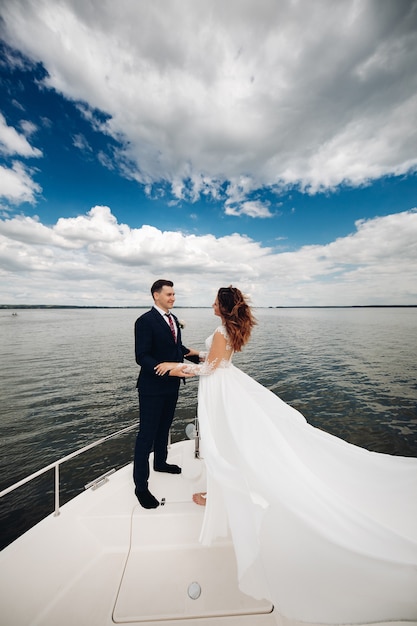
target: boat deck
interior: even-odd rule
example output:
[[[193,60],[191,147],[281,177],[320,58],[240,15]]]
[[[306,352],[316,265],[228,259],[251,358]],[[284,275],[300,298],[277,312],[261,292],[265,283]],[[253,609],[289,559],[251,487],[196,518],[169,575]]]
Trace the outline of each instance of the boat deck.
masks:
[[[268,601],[256,601],[238,590],[234,555],[230,539],[218,541],[210,548],[201,546],[198,541],[204,510],[192,502],[192,493],[205,490],[205,469],[203,460],[194,458],[194,442],[188,441],[172,445],[168,461],[183,466],[182,475],[171,475],[151,472],[150,489],[159,500],[165,499],[164,504],[153,510],[145,510],[138,503],[134,494],[131,464],[109,476],[103,485],[95,489],[91,488],[62,507],[60,516],[51,515],[34,527],[0,554],[2,581],[0,595],[2,622],[8,626],[106,626],[114,623],[147,626],[170,624],[189,626],[214,623],[218,626],[276,626],[278,616]]]
[[[206,481],[204,461],[194,458],[194,441],[186,441],[172,445],[167,461],[180,465],[183,469],[181,476],[151,472],[150,489],[163,504],[156,509],[146,510],[139,505],[134,494],[131,464],[112,474],[98,488],[91,487],[62,507],[60,515],[47,517],[0,553],[0,589],[1,623],[5,626],[110,626],[115,624],[142,626],[309,626],[285,618],[266,601],[259,601],[239,592],[234,553],[230,538],[217,541],[209,548],[199,544],[199,535],[205,509],[192,503],[192,493],[205,490]],[[388,626],[417,626],[417,622],[390,622]]]

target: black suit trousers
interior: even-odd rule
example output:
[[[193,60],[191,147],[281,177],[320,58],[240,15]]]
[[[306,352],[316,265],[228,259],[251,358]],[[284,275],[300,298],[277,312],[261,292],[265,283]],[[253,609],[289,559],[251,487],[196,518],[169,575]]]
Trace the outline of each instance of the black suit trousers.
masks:
[[[154,454],[154,467],[161,467],[166,463],[169,432],[173,419],[178,398],[178,389],[176,392],[162,395],[149,395],[139,391],[139,429],[136,440],[133,473],[134,480],[137,491],[142,491],[148,489],[149,469],[149,457],[153,446]]]

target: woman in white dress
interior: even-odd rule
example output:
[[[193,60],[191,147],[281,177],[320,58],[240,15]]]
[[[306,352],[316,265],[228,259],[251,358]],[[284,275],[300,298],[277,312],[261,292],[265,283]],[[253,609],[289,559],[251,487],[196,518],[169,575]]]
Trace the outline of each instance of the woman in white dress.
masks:
[[[219,289],[213,308],[222,322],[206,342],[207,354],[201,365],[160,364],[161,374],[168,368],[177,368],[171,374],[200,375],[198,409],[202,451],[207,469],[207,497],[201,540],[206,546],[230,531],[236,552],[240,589],[254,597],[269,599],[280,613],[289,618],[311,622],[338,624],[401,620],[417,620],[417,460],[366,451],[309,425],[300,413],[233,365],[232,357],[249,339],[255,321],[250,308],[240,290],[229,287]],[[206,494],[195,494],[194,500],[200,503]]]

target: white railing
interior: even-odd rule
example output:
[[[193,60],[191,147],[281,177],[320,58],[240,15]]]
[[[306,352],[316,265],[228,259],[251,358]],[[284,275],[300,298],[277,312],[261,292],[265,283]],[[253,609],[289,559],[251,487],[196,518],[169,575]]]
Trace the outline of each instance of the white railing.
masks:
[[[85,452],[102,444],[108,440],[125,433],[138,427],[136,423],[121,430],[111,434],[96,441],[54,462],[10,486],[0,492],[0,498],[10,493],[20,487],[30,482],[41,475],[53,469],[55,474],[54,486],[54,516],[60,515],[60,466],[64,463],[84,453]],[[103,482],[108,475],[116,470],[110,470],[110,471],[91,482],[84,488],[94,487]]]

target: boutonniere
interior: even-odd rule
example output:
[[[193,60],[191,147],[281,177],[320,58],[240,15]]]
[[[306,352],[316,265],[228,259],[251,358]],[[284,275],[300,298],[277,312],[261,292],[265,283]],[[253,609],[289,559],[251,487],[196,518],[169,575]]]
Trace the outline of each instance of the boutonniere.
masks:
[[[185,327],[185,322],[182,320],[178,320],[178,325],[180,329],[184,329]]]

